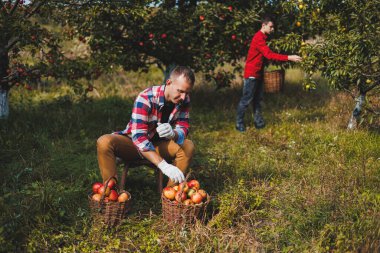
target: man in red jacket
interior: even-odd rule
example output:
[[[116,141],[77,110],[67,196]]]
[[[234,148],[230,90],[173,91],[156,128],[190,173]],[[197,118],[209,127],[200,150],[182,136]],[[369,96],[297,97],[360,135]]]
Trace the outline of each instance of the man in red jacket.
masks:
[[[270,60],[299,62],[303,59],[297,55],[284,55],[275,53],[270,50],[266,43],[267,35],[271,34],[274,30],[274,24],[270,17],[265,17],[262,21],[262,28],[253,36],[248,53],[245,66],[243,94],[239,103],[237,110],[237,114],[236,129],[243,133],[246,129],[244,123],[244,114],[249,104],[253,101],[254,119],[254,124],[257,129],[263,128],[265,124],[264,120],[261,114],[261,108],[260,104],[263,94],[263,84],[262,80],[264,67],[263,64],[264,57]]]

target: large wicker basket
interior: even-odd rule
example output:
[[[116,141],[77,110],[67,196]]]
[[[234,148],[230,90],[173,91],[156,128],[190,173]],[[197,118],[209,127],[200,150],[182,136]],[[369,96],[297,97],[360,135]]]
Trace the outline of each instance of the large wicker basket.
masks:
[[[130,209],[131,203],[131,196],[129,192],[123,190],[117,193],[121,194],[122,192],[126,192],[129,196],[127,201],[123,202],[111,201],[105,201],[104,193],[100,201],[92,200],[92,193],[88,194],[88,199],[92,217],[93,217],[94,221],[104,223],[108,227],[114,227],[120,224],[120,223],[126,216],[126,215]],[[107,180],[106,185],[108,185],[109,180]]]
[[[278,70],[270,71],[265,71],[264,74],[264,92],[267,93],[276,93],[282,91],[283,91],[284,81],[285,73],[286,72],[282,69]]]
[[[181,203],[177,203],[168,199],[162,194],[161,197],[162,202],[162,206],[163,220],[170,226],[176,226],[174,225],[185,226],[193,224],[198,220],[204,221],[206,210],[206,208],[210,201],[210,197],[207,193],[207,197],[206,201],[199,204],[194,205],[185,205]]]

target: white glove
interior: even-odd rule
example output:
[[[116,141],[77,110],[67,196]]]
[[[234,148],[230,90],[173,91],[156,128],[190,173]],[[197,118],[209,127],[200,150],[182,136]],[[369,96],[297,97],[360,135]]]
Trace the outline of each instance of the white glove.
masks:
[[[177,168],[177,167],[167,163],[165,160],[163,160],[158,164],[158,168],[173,181],[176,183],[180,183],[184,181],[184,176],[181,170]]]
[[[175,135],[175,133],[174,131],[169,123],[158,123],[158,127],[156,128],[157,132],[161,138],[174,139]]]

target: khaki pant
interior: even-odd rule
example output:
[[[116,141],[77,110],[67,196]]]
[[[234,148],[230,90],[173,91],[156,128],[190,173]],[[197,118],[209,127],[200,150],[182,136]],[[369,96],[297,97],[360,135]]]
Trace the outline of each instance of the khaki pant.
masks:
[[[136,147],[130,138],[126,136],[115,134],[107,134],[100,137],[97,141],[97,152],[98,162],[103,182],[112,176],[117,176],[116,157],[119,157],[125,161],[134,161],[142,159]],[[156,152],[164,159],[168,162],[172,161],[172,164],[178,167],[181,171],[185,173],[190,164],[194,150],[194,146],[192,140],[185,139],[182,147],[172,140],[153,142]],[[170,186],[174,184],[170,179],[167,186]]]

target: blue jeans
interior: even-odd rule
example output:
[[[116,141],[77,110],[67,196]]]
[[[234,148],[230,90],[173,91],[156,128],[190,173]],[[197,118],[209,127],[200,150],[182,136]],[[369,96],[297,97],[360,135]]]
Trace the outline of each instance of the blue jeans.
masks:
[[[252,107],[253,105],[253,110],[255,114],[261,114],[261,103],[263,96],[263,83],[261,79],[250,78],[246,78],[245,80],[244,78],[243,94],[240,100],[237,110],[237,119],[236,123],[239,125],[240,124],[244,124],[244,115],[249,105],[253,100]]]

